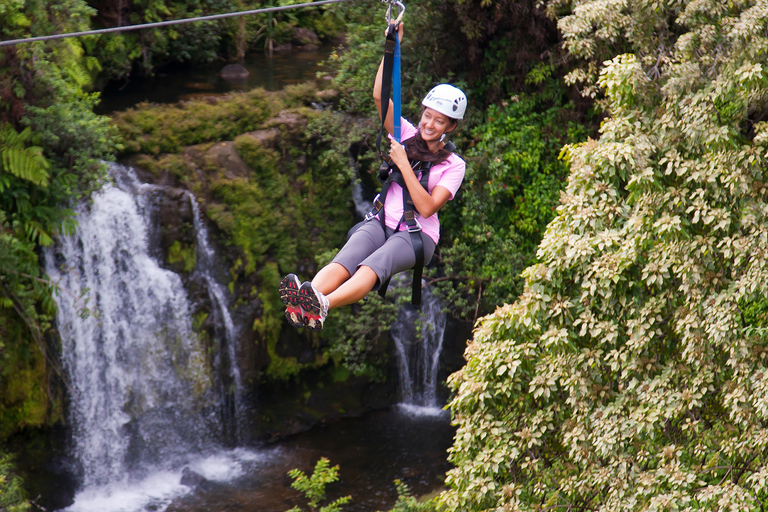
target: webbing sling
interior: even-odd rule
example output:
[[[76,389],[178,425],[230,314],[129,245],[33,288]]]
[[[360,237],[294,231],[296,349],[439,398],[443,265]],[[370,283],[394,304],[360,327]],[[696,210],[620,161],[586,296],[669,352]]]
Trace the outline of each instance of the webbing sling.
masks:
[[[389,104],[390,94],[394,93],[393,102],[394,131],[393,135],[398,142],[400,141],[400,46],[395,24],[390,23],[386,33],[381,90],[381,126],[376,141],[376,147],[378,152],[384,159],[388,161],[381,151],[381,143],[382,135],[385,130],[385,122],[389,108]],[[396,79],[392,76],[397,72]]]

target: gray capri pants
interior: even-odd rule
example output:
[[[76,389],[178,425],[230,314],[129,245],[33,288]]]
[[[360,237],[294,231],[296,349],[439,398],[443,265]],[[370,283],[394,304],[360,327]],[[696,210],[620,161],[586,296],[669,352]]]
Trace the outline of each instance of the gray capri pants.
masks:
[[[378,277],[378,281],[372,290],[377,290],[384,281],[395,274],[412,268],[415,264],[415,256],[410,233],[403,231],[396,232],[390,228],[386,227],[388,237],[385,237],[384,230],[378,218],[370,221],[364,221],[354,226],[349,232],[347,242],[334,258],[333,262],[340,264],[352,275],[363,265],[371,268]],[[434,241],[424,233],[420,232],[424,249],[424,265],[428,264],[433,256],[436,245]]]

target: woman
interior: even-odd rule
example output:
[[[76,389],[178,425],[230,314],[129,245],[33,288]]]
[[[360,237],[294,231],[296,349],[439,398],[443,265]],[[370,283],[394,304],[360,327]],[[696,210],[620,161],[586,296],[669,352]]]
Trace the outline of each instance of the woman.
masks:
[[[403,214],[403,188],[394,182],[389,188],[384,205],[386,231],[378,218],[362,223],[354,232],[330,264],[320,270],[311,282],[301,283],[295,274],[288,274],[280,284],[280,295],[286,306],[286,317],[293,326],[305,326],[313,330],[321,330],[329,310],[359,301],[371,291],[377,289],[392,275],[412,268],[416,260],[410,235],[401,221]],[[423,109],[418,127],[414,126],[405,119],[401,119],[401,144],[391,138],[394,130],[393,111],[391,99],[383,125],[391,136],[390,157],[401,173],[418,215],[417,220],[421,227],[425,263],[430,262],[439,238],[439,222],[437,213],[458,190],[465,174],[465,162],[457,155],[445,150],[444,136],[455,129],[459,120],[463,119],[467,103],[466,97],[460,89],[448,84],[440,84],[432,89],[422,102]],[[410,161],[431,162],[427,191],[419,182],[419,177],[414,171]],[[373,87],[373,95],[381,118],[383,58]],[[399,24],[397,29],[399,40],[403,38],[403,25]]]

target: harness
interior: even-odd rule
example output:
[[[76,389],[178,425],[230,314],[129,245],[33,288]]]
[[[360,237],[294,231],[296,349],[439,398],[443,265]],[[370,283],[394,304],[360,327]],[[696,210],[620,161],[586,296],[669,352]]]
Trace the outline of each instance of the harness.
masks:
[[[392,164],[386,161],[380,166],[378,178],[382,183],[382,190],[374,199],[372,208],[365,216],[366,222],[375,219],[377,215],[387,239],[387,234],[384,208],[388,191],[393,183],[397,183],[403,190],[403,214],[399,220],[395,232],[400,231],[400,225],[404,223],[410,236],[414,251],[415,261],[413,269],[412,294],[411,303],[417,306],[421,301],[421,284],[424,262],[424,248],[421,234],[422,228],[416,217],[418,214],[400,170]],[[414,172],[421,171],[419,182],[424,189],[428,191],[429,173],[433,162],[409,161]],[[390,278],[382,282],[378,292],[380,296],[384,297],[389,284]],[[449,141],[444,147],[452,153],[455,149],[455,145]]]

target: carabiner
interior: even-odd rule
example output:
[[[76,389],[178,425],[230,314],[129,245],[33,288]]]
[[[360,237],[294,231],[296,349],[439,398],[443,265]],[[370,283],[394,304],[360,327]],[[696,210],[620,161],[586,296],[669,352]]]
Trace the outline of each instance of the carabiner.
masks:
[[[405,5],[400,1],[386,0],[382,0],[383,3],[389,3],[385,16],[388,25],[394,23],[395,25],[399,24],[402,19],[403,15],[405,11]],[[393,22],[391,17],[393,5],[399,7],[398,15]]]

